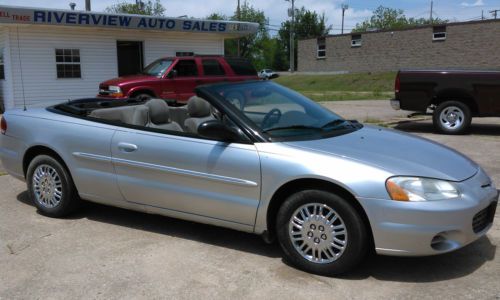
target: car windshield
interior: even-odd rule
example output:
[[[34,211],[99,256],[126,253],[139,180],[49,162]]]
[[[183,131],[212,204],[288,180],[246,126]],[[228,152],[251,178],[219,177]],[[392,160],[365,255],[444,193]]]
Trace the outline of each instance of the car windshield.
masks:
[[[172,60],[168,59],[158,59],[152,63],[147,66],[142,72],[142,74],[154,76],[163,76],[172,63]]]
[[[360,124],[348,122],[329,110],[300,94],[273,82],[262,81],[234,84],[216,85],[207,87],[233,105],[244,115],[246,119],[263,133],[272,138],[318,138],[348,133],[358,129]]]

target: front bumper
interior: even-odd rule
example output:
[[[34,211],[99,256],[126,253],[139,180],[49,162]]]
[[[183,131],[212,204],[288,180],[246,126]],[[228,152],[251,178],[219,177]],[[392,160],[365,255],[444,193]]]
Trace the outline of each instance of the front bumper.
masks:
[[[372,230],[377,253],[386,255],[405,256],[422,256],[440,254],[456,250],[480,238],[491,228],[498,201],[499,193],[493,185],[487,186],[483,183],[489,179],[481,169],[475,176],[463,182],[457,183],[461,191],[461,199],[448,200],[429,202],[401,202],[390,200],[369,199],[363,198],[359,199],[368,216]]]

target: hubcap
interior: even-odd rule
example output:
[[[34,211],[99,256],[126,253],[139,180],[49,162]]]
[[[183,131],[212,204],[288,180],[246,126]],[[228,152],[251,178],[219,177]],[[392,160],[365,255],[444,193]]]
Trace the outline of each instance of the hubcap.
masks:
[[[458,107],[454,106],[451,106],[444,109],[443,110],[440,115],[440,120],[442,125],[446,128],[452,130],[456,130],[461,127],[461,126],[464,122],[465,116],[464,112]]]
[[[56,170],[52,167],[44,164],[39,166],[35,169],[32,181],[35,197],[37,202],[43,206],[48,208],[52,208],[58,205],[62,198],[62,184],[61,179],[59,175]]]
[[[314,203],[310,203],[297,208],[289,222],[289,237],[293,244],[295,249],[301,256],[309,261],[320,264],[330,263],[338,259],[343,253],[347,245],[347,238],[348,236],[345,224],[336,211],[324,204]]]

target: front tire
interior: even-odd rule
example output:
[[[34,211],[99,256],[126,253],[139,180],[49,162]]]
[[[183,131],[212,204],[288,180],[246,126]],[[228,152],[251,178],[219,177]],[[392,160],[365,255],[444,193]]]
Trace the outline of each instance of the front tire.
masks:
[[[305,271],[325,276],[337,275],[349,271],[361,261],[367,252],[369,243],[368,233],[363,220],[355,209],[349,204],[347,200],[333,193],[317,190],[304,190],[288,197],[279,210],[277,217],[277,236],[286,258],[291,264]]]
[[[147,101],[153,98],[150,94],[144,93],[141,93],[134,95],[133,99],[134,98],[141,101]]]
[[[448,134],[457,135],[466,133],[470,126],[472,118],[470,108],[465,104],[461,102],[455,101],[447,101],[438,105],[433,114],[433,124],[437,131],[441,133]]]
[[[74,211],[80,203],[80,200],[70,174],[60,162],[52,157],[47,155],[39,155],[30,162],[27,173],[27,186],[30,197],[41,214],[51,217],[63,217]]]

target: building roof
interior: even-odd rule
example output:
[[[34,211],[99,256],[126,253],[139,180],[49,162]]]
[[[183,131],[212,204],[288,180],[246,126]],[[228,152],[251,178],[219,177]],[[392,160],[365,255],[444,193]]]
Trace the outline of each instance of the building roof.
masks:
[[[79,27],[92,27],[122,29],[128,30],[132,29],[139,30],[171,31],[182,32],[222,34],[237,36],[243,36],[257,32],[259,25],[256,23],[200,19],[182,18],[161,17],[126,14],[113,14],[90,11],[81,11],[38,8],[33,8],[10,6],[0,6],[0,25],[15,24],[40,25],[66,26]]]
[[[395,32],[411,30],[419,29],[432,28],[438,26],[446,26],[469,25],[483,23],[500,22],[500,19],[489,19],[485,20],[466,21],[462,22],[452,22],[435,24],[421,25],[414,26],[397,29],[389,29],[375,30],[359,32],[353,32],[342,34],[336,34],[326,35],[326,37],[349,36],[355,34],[368,34],[388,32]]]

